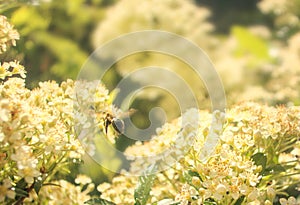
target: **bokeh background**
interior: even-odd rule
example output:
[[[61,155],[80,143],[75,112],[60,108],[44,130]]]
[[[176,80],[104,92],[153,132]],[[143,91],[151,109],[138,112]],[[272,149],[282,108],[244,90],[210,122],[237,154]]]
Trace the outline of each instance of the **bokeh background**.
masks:
[[[137,0],[39,0],[5,0],[0,2],[0,12],[9,18],[11,22],[19,32],[21,37],[16,46],[0,56],[3,61],[18,59],[26,68],[28,73],[27,82],[27,87],[34,88],[39,81],[54,80],[59,82],[69,78],[75,79],[82,66],[92,52],[102,44],[125,33],[147,29],[157,29],[176,33],[194,42],[202,48],[211,59],[223,82],[229,107],[239,102],[249,100],[274,105],[285,104],[300,105],[300,0],[248,0],[244,1],[236,0],[149,0],[145,1]],[[210,100],[205,86],[192,76],[189,67],[177,59],[159,54],[151,53],[143,53],[124,58],[113,66],[103,80],[108,89],[112,91],[125,74],[139,68],[147,66],[159,66],[168,68],[180,74],[191,87],[196,94],[201,109],[210,109]],[[132,117],[134,124],[140,128],[147,128],[150,124],[148,114],[151,109],[158,106],[163,108],[167,114],[167,121],[171,120],[180,114],[178,108],[171,106],[175,100],[165,92],[154,90],[147,90],[139,95],[132,103],[132,107],[139,111]],[[86,155],[85,164],[72,167],[72,172],[64,177],[72,180],[77,173],[83,172],[92,177],[93,181],[97,183],[111,179],[115,174],[97,165]],[[117,141],[117,149],[123,150],[134,141],[121,136]],[[115,163],[118,167],[120,162],[116,161]]]

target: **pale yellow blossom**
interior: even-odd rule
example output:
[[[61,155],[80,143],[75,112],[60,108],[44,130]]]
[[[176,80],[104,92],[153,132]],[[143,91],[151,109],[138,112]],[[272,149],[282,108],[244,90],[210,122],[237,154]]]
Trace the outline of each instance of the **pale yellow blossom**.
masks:
[[[8,46],[12,45],[15,46],[16,44],[16,40],[20,39],[19,38],[19,35],[17,31],[18,30],[13,29],[13,26],[8,22],[6,17],[2,15],[0,15],[0,54],[6,51]],[[1,75],[1,70],[0,73]]]
[[[0,183],[0,202],[2,202],[6,199],[4,198],[7,197],[11,199],[14,199],[16,195],[15,191],[14,191],[11,189],[12,185],[10,180],[8,179],[4,179],[2,183],[1,185]]]

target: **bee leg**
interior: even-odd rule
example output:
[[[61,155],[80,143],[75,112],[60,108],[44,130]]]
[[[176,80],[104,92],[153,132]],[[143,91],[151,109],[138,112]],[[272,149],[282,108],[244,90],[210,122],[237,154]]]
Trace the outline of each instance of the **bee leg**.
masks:
[[[105,126],[105,133],[107,136],[108,130],[108,128],[111,123],[109,120],[105,120],[105,124],[104,122]]]

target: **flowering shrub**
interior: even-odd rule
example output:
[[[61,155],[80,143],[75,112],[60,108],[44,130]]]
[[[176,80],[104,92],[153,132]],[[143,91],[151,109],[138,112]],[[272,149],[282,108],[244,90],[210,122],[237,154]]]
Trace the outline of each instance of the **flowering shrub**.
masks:
[[[1,39],[0,44],[0,54],[6,51],[7,47],[7,46],[11,45],[15,45],[16,44],[16,40],[19,39],[19,35],[17,31],[14,28],[13,30],[13,26],[8,22],[6,17],[1,15],[0,18],[0,35]]]
[[[166,171],[159,173],[153,183],[153,187],[148,200],[149,204],[155,203],[162,204],[273,204],[284,191],[291,185],[299,183],[300,165],[299,155],[300,151],[300,129],[299,125],[300,111],[299,107],[281,107],[275,108],[252,103],[243,103],[227,111],[225,119],[219,114],[212,115],[207,112],[199,111],[200,121],[197,128],[198,132],[195,142],[187,154]],[[178,131],[178,120],[163,126],[149,143],[137,143],[126,150],[128,154],[140,156],[154,154],[162,151],[174,141]],[[138,181],[137,177],[118,176],[114,178],[111,184],[104,183],[98,186],[98,190],[102,192],[102,198],[121,204],[133,204],[134,188]],[[205,139],[211,137],[208,131],[210,124],[211,116],[226,122],[220,133],[220,140],[213,154],[205,160],[201,160],[201,153],[203,153],[203,143]],[[147,168],[147,163],[136,160],[131,165],[130,173]],[[184,115],[194,116],[196,112],[188,112]],[[282,204],[287,203],[285,199],[279,199]],[[290,201],[295,200],[291,196]]]
[[[74,92],[75,81],[70,80],[64,81],[60,85],[53,81],[39,83],[39,87],[29,91],[25,86],[25,82],[26,72],[23,66],[16,61],[11,62],[5,62],[0,64],[0,114],[0,165],[1,169],[0,174],[0,202],[20,204],[24,202],[32,203],[34,202],[39,203],[46,202],[56,204],[60,200],[65,199],[73,203],[82,203],[90,198],[88,194],[92,189],[90,184],[82,193],[82,186],[89,182],[80,181],[82,177],[75,182],[79,184],[79,188],[63,180],[57,181],[56,176],[57,172],[68,171],[66,168],[68,164],[80,162],[84,151],[78,139],[74,127],[74,123],[80,119],[76,113],[73,113],[73,106],[85,96],[76,96]],[[102,85],[98,84],[94,91],[96,97],[93,99],[94,105],[100,108],[104,106],[108,107],[110,98],[106,89]],[[5,17],[1,16],[2,23],[0,33],[14,33],[14,35],[1,35],[1,48],[5,48],[7,42],[14,41],[18,35],[15,30],[11,31],[12,26],[7,22]],[[64,195],[60,189],[64,189],[74,193],[74,198],[70,195]],[[38,194],[38,198],[33,196]]]
[[[1,116],[0,120],[1,128],[0,134],[1,166],[0,178],[3,183],[1,186],[1,202],[6,198],[7,203],[13,199],[20,203],[30,194],[34,191],[38,193],[43,185],[50,183],[53,180],[56,173],[62,171],[66,164],[80,162],[84,151],[76,137],[74,130],[73,107],[73,90],[74,82],[70,80],[64,82],[60,85],[54,82],[48,82],[40,83],[39,87],[33,90],[28,90],[25,86],[24,78],[13,76],[16,75],[24,76],[25,72],[22,66],[15,62],[5,63],[0,68],[6,72],[2,76],[2,81],[0,87],[1,99],[0,97]]]
[[[82,140],[87,133],[77,131],[90,130],[95,124],[104,130],[103,120],[106,112],[111,112],[113,95],[99,82],[87,82],[67,80],[59,84],[53,81],[39,83],[38,87],[32,90],[25,88],[26,70],[16,61],[0,63],[0,200],[0,204],[131,204],[143,205],[147,204],[168,205],[183,204],[251,204],[299,204],[300,178],[300,108],[295,106],[283,106],[273,107],[247,102],[233,106],[224,113],[217,111],[211,113],[203,110],[191,109],[175,120],[162,126],[149,142],[137,142],[126,149],[125,153],[132,162],[129,170],[123,170],[121,175],[115,176],[110,183],[106,182],[96,187],[100,194],[91,195],[96,186],[90,178],[79,174],[73,183],[59,177],[59,173],[69,172],[68,165],[80,162],[85,151],[92,155],[95,149],[87,140],[93,140],[93,132]],[[280,62],[270,63],[271,66],[280,65],[272,75],[275,82],[271,80],[265,84],[287,84],[284,92],[278,87],[268,86],[264,93],[276,101],[297,101],[299,95],[297,91],[298,85],[298,70],[293,70],[294,62],[298,62],[299,34],[295,33],[290,39],[287,45],[282,46],[284,52],[294,55],[282,55]],[[5,52],[8,46],[14,45],[19,36],[4,16],[0,16],[0,53]],[[195,20],[203,23],[204,30],[198,32],[208,38],[212,26],[204,21],[208,14],[208,10],[202,10],[202,16],[196,16]],[[242,68],[250,62],[251,66],[257,67],[270,60],[268,55],[264,55],[258,64],[252,65],[251,62],[257,59],[251,55],[248,59],[234,65]],[[181,11],[182,6],[193,14],[197,13],[193,6],[178,1],[173,8]],[[215,52],[214,56],[225,55],[217,64],[229,65],[225,61],[237,59],[230,55],[226,56],[221,48],[219,52]],[[158,23],[163,21],[154,15],[157,11],[153,9],[153,15],[143,20],[147,22]],[[233,39],[237,40],[240,33],[246,31],[237,27]],[[150,172],[139,177],[135,175],[144,169]],[[115,10],[122,10],[126,1],[122,1]],[[284,74],[290,71],[294,77],[291,81]],[[267,12],[267,0],[259,6]],[[102,24],[103,29],[109,29],[111,24]],[[111,144],[115,142],[114,135],[109,135]],[[111,12],[111,20],[119,22],[113,18],[115,12]],[[154,156],[142,161],[141,157]],[[154,1],[159,5],[163,1]],[[228,44],[232,43],[232,39],[228,39]],[[110,36],[108,31],[101,31]],[[92,120],[85,115],[92,115]],[[186,27],[187,32],[193,28]],[[193,39],[193,32],[189,38]],[[155,173],[158,169],[163,171]],[[75,90],[80,91],[80,96]],[[216,142],[217,147],[212,146]]]

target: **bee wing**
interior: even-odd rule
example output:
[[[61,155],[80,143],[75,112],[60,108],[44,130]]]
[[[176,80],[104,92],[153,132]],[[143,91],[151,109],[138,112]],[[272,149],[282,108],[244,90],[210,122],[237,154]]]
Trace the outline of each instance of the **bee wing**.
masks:
[[[136,112],[137,112],[137,110],[132,108],[127,111],[122,113],[117,117],[124,119],[122,118],[128,118],[129,117]]]

